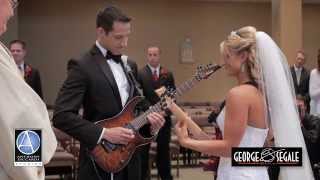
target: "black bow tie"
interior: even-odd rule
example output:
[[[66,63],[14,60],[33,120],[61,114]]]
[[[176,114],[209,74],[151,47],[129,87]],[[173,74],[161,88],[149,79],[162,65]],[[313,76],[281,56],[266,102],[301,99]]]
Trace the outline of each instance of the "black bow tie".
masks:
[[[107,51],[106,58],[107,60],[111,60],[111,58],[114,62],[119,63],[122,61],[121,58],[121,53],[120,55],[116,55],[112,54],[112,52],[111,51]]]

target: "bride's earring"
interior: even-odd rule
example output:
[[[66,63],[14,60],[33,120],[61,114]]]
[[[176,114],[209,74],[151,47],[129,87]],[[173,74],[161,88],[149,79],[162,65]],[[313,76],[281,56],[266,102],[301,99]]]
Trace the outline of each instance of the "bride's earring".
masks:
[[[245,63],[242,63],[240,67],[240,70],[243,74],[245,71]]]

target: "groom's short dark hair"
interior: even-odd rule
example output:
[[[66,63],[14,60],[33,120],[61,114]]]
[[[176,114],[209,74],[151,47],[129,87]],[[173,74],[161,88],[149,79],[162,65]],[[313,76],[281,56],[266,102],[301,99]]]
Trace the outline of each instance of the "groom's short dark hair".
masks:
[[[104,10],[100,11],[97,15],[96,22],[96,27],[102,27],[105,31],[107,33],[111,31],[112,31],[114,22],[118,22],[129,23],[131,20],[131,18],[126,15],[118,8],[114,6],[107,6]]]

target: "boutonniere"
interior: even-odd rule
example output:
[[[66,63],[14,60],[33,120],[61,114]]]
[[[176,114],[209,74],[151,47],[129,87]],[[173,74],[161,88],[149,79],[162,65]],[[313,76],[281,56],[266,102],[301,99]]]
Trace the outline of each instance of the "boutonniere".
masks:
[[[26,65],[25,72],[25,77],[26,77],[30,76],[32,72],[32,68],[28,65]]]
[[[168,72],[165,68],[161,68],[160,73],[160,77],[167,78],[168,74]]]

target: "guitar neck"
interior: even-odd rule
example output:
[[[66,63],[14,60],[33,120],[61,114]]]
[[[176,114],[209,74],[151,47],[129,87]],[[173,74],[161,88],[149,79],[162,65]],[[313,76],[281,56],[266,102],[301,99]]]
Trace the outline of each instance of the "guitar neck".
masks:
[[[132,126],[137,130],[141,128],[144,125],[148,123],[148,121],[147,117],[150,113],[155,112],[160,112],[164,110],[161,107],[161,102],[159,102],[149,108],[148,110],[141,115],[134,119],[131,123]],[[181,84],[174,92],[176,98],[181,96],[188,91],[194,87],[200,80],[199,80],[194,77]]]
[[[212,139],[210,136],[203,131],[202,130],[184,111],[178,106],[174,103],[170,106],[170,109],[172,113],[175,117],[177,122],[181,122],[182,124],[186,124],[188,131],[192,136],[192,137],[196,139],[207,140]]]

